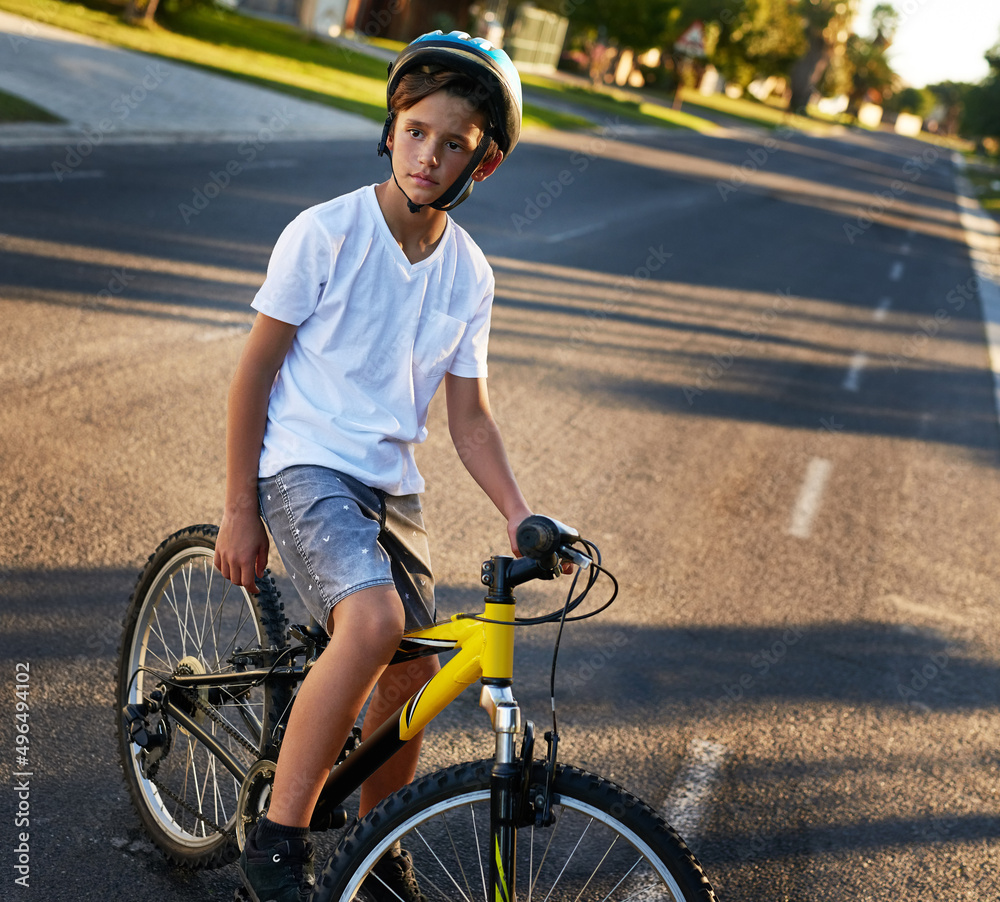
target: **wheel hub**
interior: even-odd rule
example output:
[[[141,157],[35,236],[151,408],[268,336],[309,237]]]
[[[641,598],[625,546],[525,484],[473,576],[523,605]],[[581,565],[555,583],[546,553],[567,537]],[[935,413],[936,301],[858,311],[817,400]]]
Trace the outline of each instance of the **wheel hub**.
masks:
[[[175,675],[204,675],[208,672],[199,658],[190,655],[182,658],[175,670]],[[208,687],[196,690],[198,701],[201,705],[192,703],[187,711],[199,725],[203,725],[206,719],[204,708],[208,703]],[[175,725],[186,735],[190,735],[188,731],[179,723]]]

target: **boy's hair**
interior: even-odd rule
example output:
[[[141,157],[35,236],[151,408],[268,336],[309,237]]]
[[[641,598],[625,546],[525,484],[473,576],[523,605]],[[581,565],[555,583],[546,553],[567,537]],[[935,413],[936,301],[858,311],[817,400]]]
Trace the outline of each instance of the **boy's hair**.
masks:
[[[400,78],[399,83],[390,100],[390,110],[394,116],[412,107],[426,97],[438,91],[444,91],[450,95],[464,100],[470,111],[481,115],[485,124],[490,125],[491,115],[486,93],[472,78],[459,72],[443,69],[432,71],[424,68],[407,73]],[[500,153],[499,145],[492,137],[487,151],[480,165],[484,165],[493,161]]]

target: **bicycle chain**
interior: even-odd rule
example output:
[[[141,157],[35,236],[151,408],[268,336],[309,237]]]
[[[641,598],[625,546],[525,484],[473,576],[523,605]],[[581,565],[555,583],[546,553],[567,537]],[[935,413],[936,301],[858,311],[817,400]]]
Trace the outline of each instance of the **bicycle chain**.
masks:
[[[260,753],[258,748],[230,724],[219,715],[214,708],[203,702],[195,690],[184,690],[186,694],[193,704],[197,707],[240,744],[256,759]]]
[[[182,690],[191,703],[218,725],[256,758],[259,754],[259,750],[217,713],[215,709],[203,702],[195,690]],[[159,790],[181,806],[188,812],[218,833],[227,837],[232,840],[236,839],[235,832],[225,829],[196,809],[166,786],[156,779],[156,775],[159,769],[159,762],[157,762],[147,777]]]
[[[149,779],[153,784],[159,790],[181,806],[189,813],[215,831],[231,840],[235,841],[236,837],[234,831],[230,831],[225,829],[197,810],[174,792],[163,784],[156,780],[154,773]]]

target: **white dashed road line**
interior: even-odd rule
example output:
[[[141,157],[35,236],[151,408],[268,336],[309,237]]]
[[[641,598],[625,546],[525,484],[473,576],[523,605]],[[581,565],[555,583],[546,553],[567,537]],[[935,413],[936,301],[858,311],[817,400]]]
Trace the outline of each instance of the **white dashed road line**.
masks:
[[[726,746],[703,739],[692,739],[688,746],[687,752],[669,793],[660,810],[661,816],[676,830],[689,846],[697,853],[696,847],[713,790],[720,778],[727,751]]]
[[[873,314],[873,318],[877,321],[884,321],[886,318],[892,304],[892,297],[883,297],[879,302]]]
[[[809,463],[804,480],[794,507],[788,533],[796,538],[805,539],[810,537],[814,520],[819,509],[824,489],[833,465],[828,459],[814,458]]]
[[[857,352],[852,359],[842,384],[842,388],[848,391],[857,392],[860,387],[860,382],[862,373],[868,361],[867,355],[862,352]]]
[[[594,223],[590,223],[586,225],[562,232],[547,235],[542,239],[546,243],[557,243],[597,231],[606,227],[607,223],[601,221]]]
[[[903,275],[904,269],[904,264],[900,261],[895,261],[893,264],[889,274],[890,281],[899,281]]]
[[[965,232],[974,271],[979,281],[978,287],[991,366],[994,378],[994,392],[997,411],[1000,417],[1000,225],[984,212],[976,200],[971,186],[962,172],[965,167],[964,158],[956,152],[952,156],[959,173],[956,178],[960,220]]]
[[[102,178],[106,175],[103,170],[81,170],[62,173],[50,172],[17,173],[5,174],[0,174],[0,183],[23,183],[28,182],[61,181],[73,179]]]

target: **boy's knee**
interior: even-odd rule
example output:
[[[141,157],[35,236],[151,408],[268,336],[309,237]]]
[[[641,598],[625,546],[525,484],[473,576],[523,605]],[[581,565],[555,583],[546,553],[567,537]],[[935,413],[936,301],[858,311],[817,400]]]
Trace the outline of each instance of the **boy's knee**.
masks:
[[[362,590],[344,599],[333,608],[330,617],[333,632],[338,628],[348,630],[358,643],[369,647],[398,645],[405,628],[405,613],[401,599],[392,586],[377,586]]]

